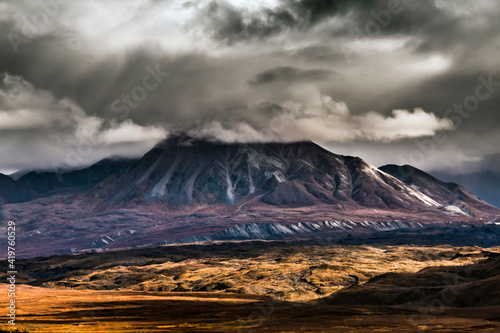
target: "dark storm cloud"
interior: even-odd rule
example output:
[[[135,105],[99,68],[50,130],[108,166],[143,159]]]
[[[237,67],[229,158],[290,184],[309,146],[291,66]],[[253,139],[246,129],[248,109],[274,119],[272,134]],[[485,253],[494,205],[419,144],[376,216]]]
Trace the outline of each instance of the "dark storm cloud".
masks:
[[[179,56],[171,56],[160,53],[153,48],[147,46],[111,57],[98,58],[89,50],[83,53],[67,45],[66,39],[53,36],[42,36],[30,39],[29,43],[21,46],[21,53],[14,53],[8,39],[2,39],[0,46],[0,73],[7,73],[24,78],[38,88],[47,90],[59,98],[72,98],[88,113],[111,119],[119,117],[122,113],[115,113],[110,108],[113,101],[131,93],[134,87],[142,84],[143,77],[148,74],[146,67],[158,67],[160,71],[170,73],[170,78],[166,79],[154,91],[149,91],[146,99],[128,112],[127,117],[140,124],[163,123],[167,120],[171,123],[180,123],[193,119],[193,114],[188,111],[196,109],[199,98],[207,98],[206,94],[212,80],[222,83],[225,70],[212,67],[218,66],[199,53]],[[208,114],[202,112],[196,118],[200,120]],[[7,31],[17,31],[10,25]],[[210,111],[206,109],[198,111]]]
[[[447,34],[449,29],[453,27],[457,28],[457,19],[446,12],[444,8],[439,8],[434,1],[396,0],[384,0],[359,10],[354,17],[357,21],[358,26],[363,32],[372,34],[372,36],[379,35],[393,35],[391,34],[403,35],[407,34],[412,35],[431,32],[435,34]],[[367,24],[371,21],[375,21],[379,26]]]
[[[240,11],[235,9],[228,5],[223,3],[212,2],[202,15],[208,18],[207,24],[213,32],[213,37],[231,44],[235,42],[255,38],[264,38],[281,32],[284,28],[295,26],[298,22],[290,12],[285,10],[281,11],[277,11],[267,10],[257,16],[249,18],[249,22],[244,18],[245,14]]]
[[[396,35],[426,36],[433,37],[428,40],[422,41],[421,50],[430,49],[434,42],[449,45],[457,41],[455,37],[462,30],[461,19],[454,17],[438,6],[433,1],[399,0],[370,0],[366,1],[332,0],[282,0],[281,5],[273,9],[263,9],[258,12],[251,12],[236,8],[224,1],[214,1],[203,10],[201,15],[215,39],[231,44],[240,41],[247,41],[251,39],[264,39],[289,30],[305,31],[332,17],[344,17],[349,16],[350,20],[329,33],[334,37],[345,36],[353,38],[366,38]],[[467,1],[458,1],[462,5],[468,7]]]
[[[255,38],[260,39],[272,36],[289,29],[307,29],[334,15],[340,15],[353,8],[361,6],[368,6],[378,1],[370,0],[302,0],[298,1],[292,0],[283,0],[281,5],[277,8],[273,9],[265,9],[256,13],[251,13],[237,9],[223,1],[214,1],[202,12],[202,16],[211,31],[214,38],[218,40],[224,41],[230,44]]]
[[[365,10],[360,10],[354,18],[353,25],[346,31],[340,30],[331,33],[334,35],[339,34],[357,38],[404,37],[409,37],[408,47],[417,53],[448,52],[458,55],[463,54],[468,57],[472,56],[471,52],[479,51],[472,45],[484,46],[490,38],[496,38],[500,23],[497,19],[500,8],[499,3],[493,1],[488,4],[490,8],[479,13],[474,12],[474,1],[445,1],[439,2],[427,1],[401,0],[397,13],[392,13],[388,10],[390,1],[380,1],[374,6]],[[455,13],[460,9],[460,14]]]
[[[407,118],[419,124],[412,137],[433,135],[440,129],[447,129],[448,140],[416,166],[450,167],[468,165],[467,159],[483,160],[484,156],[497,154],[500,100],[500,88],[496,90],[452,132],[444,119],[447,110],[474,93],[480,75],[500,81],[497,59],[500,48],[500,4],[495,1],[400,0],[399,10],[388,13],[390,1],[330,1],[296,0],[267,1],[254,7],[235,0],[190,2],[180,1],[117,1],[109,0],[92,7],[92,2],[72,1],[60,6],[59,12],[48,19],[47,28],[29,36],[27,43],[18,44],[19,52],[15,52],[7,35],[11,32],[21,35],[24,22],[43,10],[39,2],[0,1],[16,9],[11,13],[0,8],[0,73],[21,78],[33,86],[33,92],[50,94],[50,102],[43,110],[47,116],[63,101],[70,100],[73,108],[84,113],[72,112],[73,127],[60,126],[55,118],[42,123],[48,127],[27,129],[15,122],[13,117],[4,118],[19,126],[15,129],[0,129],[0,138],[9,153],[9,164],[4,157],[0,166],[12,168],[37,164],[44,157],[36,155],[36,151],[48,151],[51,159],[64,158],[65,154],[57,151],[57,141],[44,141],[51,133],[66,132],[97,119],[99,135],[110,140],[132,127],[140,138],[149,127],[161,125],[167,132],[187,129],[192,133],[219,134],[229,140],[269,138],[269,129],[278,137],[324,140],[332,149],[341,148],[333,141],[337,139],[347,147],[344,153],[352,151],[380,164],[394,162],[419,146],[399,129],[408,125]],[[120,107],[142,84],[148,68],[158,67],[167,77],[143,99],[124,113],[113,110],[112,105],[118,99]],[[100,156],[117,153],[116,147],[95,148]],[[16,147],[29,155],[15,154]],[[444,151],[447,160],[437,158]],[[395,115],[393,109],[403,110]]]
[[[333,75],[335,73],[329,70],[315,69],[308,69],[308,70],[291,67],[275,67],[255,75],[253,79],[249,81],[250,85],[255,86],[264,84],[268,84],[281,81],[291,83],[291,82],[316,81],[320,81],[330,79]]]

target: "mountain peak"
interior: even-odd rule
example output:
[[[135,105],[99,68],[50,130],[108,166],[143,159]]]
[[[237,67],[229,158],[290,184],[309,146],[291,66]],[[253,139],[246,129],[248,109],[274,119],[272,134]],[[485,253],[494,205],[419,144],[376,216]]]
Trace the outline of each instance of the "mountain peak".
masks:
[[[224,141],[212,136],[207,135],[205,136],[193,136],[185,132],[178,133],[172,134],[158,143],[155,148],[189,147],[200,146],[263,146],[267,145],[284,146],[311,145],[322,149],[321,147],[312,141],[308,140],[284,142],[278,141],[266,141],[260,142],[250,141],[246,142],[234,141]]]
[[[380,170],[398,179],[407,185],[423,193],[433,199],[442,202],[445,208],[456,210],[455,207],[459,209],[466,214],[477,214],[481,212],[485,213],[490,212],[493,214],[498,214],[498,208],[485,202],[458,184],[450,182],[444,182],[429,174],[419,169],[409,165],[400,166],[398,165],[391,164],[380,167]]]

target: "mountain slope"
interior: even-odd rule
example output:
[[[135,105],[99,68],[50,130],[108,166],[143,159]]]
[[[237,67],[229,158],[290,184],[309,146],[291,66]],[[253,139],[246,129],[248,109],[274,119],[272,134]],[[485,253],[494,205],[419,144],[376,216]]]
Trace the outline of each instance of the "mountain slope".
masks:
[[[434,306],[443,306],[459,307],[472,306],[483,307],[500,305],[500,254],[493,252],[484,252],[490,258],[468,266],[464,270],[464,267],[437,267],[427,268],[415,273],[388,273],[380,275],[361,285],[351,286],[320,300],[328,304],[346,305],[359,304],[384,305],[384,306],[401,305]]]
[[[418,169],[408,165],[403,166],[391,165],[385,165],[379,169],[391,175],[435,200],[441,203],[447,209],[451,211],[461,211],[466,214],[476,215],[483,213],[498,214],[498,208],[482,200],[458,184],[449,182],[444,182]]]
[[[19,202],[28,201],[35,198],[35,193],[28,188],[18,183],[8,176],[0,174],[0,203],[15,203]]]
[[[161,143],[143,157],[130,169],[117,173],[94,188],[88,196],[101,199],[101,209],[109,204],[115,206],[125,206],[132,201],[141,203],[158,202],[173,207],[188,205],[233,205],[255,197],[259,202],[280,207],[301,207],[319,204],[328,204],[340,209],[362,207],[370,207],[382,209],[400,209],[412,211],[423,210],[440,210],[441,204],[432,198],[368,164],[359,158],[334,154],[311,142],[302,142],[285,144],[281,143],[226,144],[197,140],[180,141],[171,139]]]
[[[37,193],[37,197],[53,194],[63,190],[78,191],[87,190],[91,188],[107,177],[133,164],[136,160],[132,159],[116,158],[102,160],[94,164],[89,167],[78,170],[54,172],[46,171],[40,172],[36,171],[32,171],[24,175],[17,180],[18,184]]]
[[[447,181],[451,181],[460,184],[481,198],[497,207],[500,207],[500,173],[485,171],[485,172],[457,175],[448,174],[444,172],[436,172],[435,175],[439,178]]]

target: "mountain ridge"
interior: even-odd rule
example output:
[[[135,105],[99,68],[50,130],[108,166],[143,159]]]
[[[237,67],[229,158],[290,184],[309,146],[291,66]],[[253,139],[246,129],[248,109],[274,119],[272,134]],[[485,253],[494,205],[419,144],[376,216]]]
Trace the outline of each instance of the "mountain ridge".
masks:
[[[404,182],[406,184],[414,187],[420,190],[427,195],[436,199],[440,198],[446,201],[450,205],[458,207],[468,213],[475,209],[482,211],[490,211],[497,208],[476,196],[460,185],[452,182],[444,182],[414,167],[407,165],[402,166],[392,165],[381,166],[381,170],[390,174]]]
[[[299,230],[302,222],[315,227],[315,236],[331,233],[334,228],[324,221],[346,221],[354,226],[349,235],[357,237],[368,232],[379,232],[381,223],[389,223],[404,229],[409,223],[424,228],[441,224],[482,225],[499,220],[500,210],[482,201],[458,185],[448,185],[421,171],[413,168],[414,177],[410,180],[403,178],[390,168],[378,169],[358,157],[337,155],[311,142],[281,143],[228,143],[180,138],[162,141],[139,159],[121,163],[103,162],[86,169],[61,174],[27,174],[18,181],[6,180],[10,185],[17,184],[35,196],[28,201],[2,204],[2,215],[15,222],[21,232],[19,239],[27,244],[20,254],[28,256],[79,252],[88,249],[113,249],[175,242],[182,239],[211,239],[217,235],[231,235],[226,230],[246,230],[248,225],[263,224],[255,230],[290,230],[284,233],[292,237],[309,237]],[[261,231],[249,234],[258,239]],[[266,234],[282,237],[279,231]]]

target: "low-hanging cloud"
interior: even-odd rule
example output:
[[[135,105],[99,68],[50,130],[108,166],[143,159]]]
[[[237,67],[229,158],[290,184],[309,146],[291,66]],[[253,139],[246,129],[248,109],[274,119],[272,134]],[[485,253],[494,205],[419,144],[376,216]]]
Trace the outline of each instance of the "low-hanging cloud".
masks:
[[[284,106],[284,113],[275,117],[273,121],[277,123],[282,123],[282,128],[279,134],[283,138],[287,140],[300,139],[296,136],[324,142],[349,142],[359,140],[389,142],[405,139],[432,136],[440,131],[453,129],[453,123],[448,119],[441,119],[432,113],[426,112],[422,109],[416,107],[413,111],[403,110],[393,110],[391,116],[385,116],[374,111],[359,115],[352,115],[344,102],[335,101],[330,96],[323,96],[321,106],[308,106],[291,102]]]
[[[408,139],[433,136],[439,131],[453,130],[453,123],[448,119],[439,117],[420,108],[416,108],[412,111],[406,110],[393,110],[391,116],[385,116],[375,111],[371,111],[361,115],[352,115],[346,104],[341,101],[336,101],[328,96],[323,96],[321,105],[312,106],[290,101],[281,105],[269,103],[259,106],[260,112],[274,113],[267,125],[257,129],[246,122],[213,121],[188,131],[189,135],[213,138],[226,142],[251,142],[311,140],[319,142],[338,142],[342,143],[358,141],[391,142]]]
[[[14,148],[18,146],[32,152],[37,156],[30,156],[37,159],[39,167],[49,167],[54,160],[59,160],[59,164],[71,164],[69,160],[65,160],[61,157],[83,145],[89,153],[82,153],[86,159],[93,160],[92,151],[96,153],[108,146],[132,143],[153,144],[166,136],[166,130],[158,126],[141,126],[129,120],[118,122],[113,120],[108,121],[96,116],[89,115],[73,100],[67,98],[57,99],[49,92],[37,88],[19,76],[5,74],[0,87],[0,136],[2,137],[3,149],[7,146],[10,154],[2,158],[2,163],[12,159],[12,167],[14,168],[17,155],[24,155],[24,151]],[[39,140],[33,141],[25,140],[33,134],[38,132]],[[51,150],[48,146],[52,146]]]

